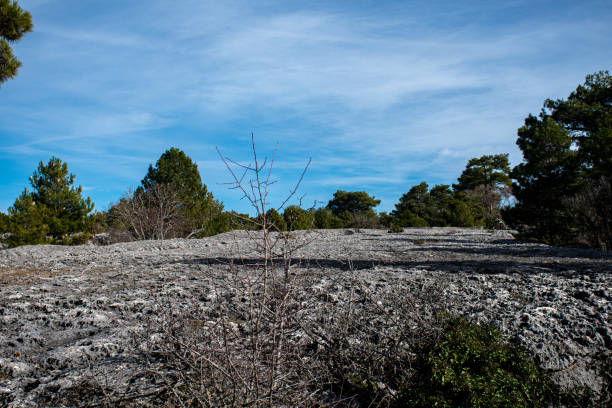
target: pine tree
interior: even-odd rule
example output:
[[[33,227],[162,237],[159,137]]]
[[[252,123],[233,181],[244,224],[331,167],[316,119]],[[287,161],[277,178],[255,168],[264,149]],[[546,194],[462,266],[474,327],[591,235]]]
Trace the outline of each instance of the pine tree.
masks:
[[[13,42],[18,40],[26,33],[32,30],[31,14],[20,8],[16,1],[6,0],[0,0],[0,84],[16,76],[21,63],[16,59],[8,42]]]
[[[44,205],[35,203],[33,196],[26,188],[16,200],[14,204],[8,210],[10,219],[9,224],[9,233],[4,242],[10,247],[14,247],[22,245],[32,245],[48,243],[47,236],[49,232],[49,226],[44,223],[44,217],[45,209]]]
[[[41,161],[29,180],[32,188],[31,192],[26,188],[9,209],[10,223],[10,234],[6,241],[9,246],[46,243],[59,244],[66,244],[82,242],[83,236],[78,240],[74,240],[74,236],[87,231],[89,224],[88,214],[92,211],[94,206],[89,198],[83,200],[81,186],[73,187],[75,176],[68,173],[67,164],[62,162],[59,158],[52,157],[46,165]]]
[[[157,161],[155,166],[149,165],[148,171],[141,183],[142,186],[134,194],[150,194],[160,186],[165,186],[176,193],[177,203],[181,210],[177,217],[172,234],[177,237],[207,236],[222,232],[228,228],[227,223],[223,216],[223,205],[213,197],[212,193],[208,192],[206,185],[202,183],[201,177],[196,164],[182,150],[172,147],[164,152]]]
[[[500,204],[504,198],[508,198],[510,194],[511,179],[509,175],[510,170],[508,154],[498,154],[494,155],[485,155],[478,158],[473,158],[469,160],[464,170],[458,179],[458,183],[452,186],[458,192],[463,192],[475,198],[485,210],[485,216],[487,224],[492,227],[495,226],[500,218]]]
[[[512,170],[511,177],[516,181],[513,185],[513,192],[517,200],[516,206],[507,212],[515,227],[521,229],[526,236],[551,244],[560,245],[572,245],[581,242],[580,234],[592,235],[592,231],[585,230],[587,223],[576,216],[577,212],[587,214],[593,212],[595,218],[606,219],[606,214],[610,213],[612,204],[607,202],[592,208],[574,208],[579,201],[585,205],[589,200],[574,200],[577,196],[594,193],[588,190],[612,179],[612,76],[605,70],[586,76],[585,84],[581,85],[565,100],[546,100],[543,109],[538,116],[529,115],[525,120],[525,125],[519,129],[517,143],[523,153],[524,161]],[[606,239],[594,237],[591,242]],[[571,200],[574,204],[568,205]]]
[[[398,225],[405,227],[424,227],[429,226],[428,220],[431,209],[434,205],[434,201],[429,194],[429,187],[426,182],[422,182],[414,186],[406,193],[401,196],[398,203],[395,206],[395,210],[392,211],[392,215],[397,221]]]

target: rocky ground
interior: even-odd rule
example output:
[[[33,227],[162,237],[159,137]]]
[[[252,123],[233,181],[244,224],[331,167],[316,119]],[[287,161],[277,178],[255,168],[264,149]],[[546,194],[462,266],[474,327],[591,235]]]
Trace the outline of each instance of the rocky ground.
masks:
[[[244,264],[257,259],[258,253],[253,237],[243,231],[223,234],[205,239],[131,242],[105,246],[89,245],[73,247],[49,246],[27,246],[0,251],[0,406],[15,407],[53,406],[53,396],[78,392],[83,380],[102,381],[129,389],[121,380],[142,369],[142,361],[135,358],[133,333],[146,326],[161,305],[173,307],[196,299],[206,304],[214,295],[213,289],[227,273],[229,263]],[[305,297],[323,293],[341,303],[350,289],[347,282],[340,283],[334,276],[347,271],[355,272],[375,291],[385,292],[406,284],[434,285],[452,311],[477,321],[494,323],[512,340],[526,347],[543,368],[553,371],[556,381],[563,386],[586,385],[598,390],[602,385],[597,363],[612,349],[612,254],[605,252],[559,248],[516,241],[508,232],[447,228],[409,229],[400,234],[379,230],[330,230],[296,234],[293,241],[307,244],[295,252],[294,272],[308,271],[309,279]],[[146,376],[141,376],[140,392],[146,388]]]

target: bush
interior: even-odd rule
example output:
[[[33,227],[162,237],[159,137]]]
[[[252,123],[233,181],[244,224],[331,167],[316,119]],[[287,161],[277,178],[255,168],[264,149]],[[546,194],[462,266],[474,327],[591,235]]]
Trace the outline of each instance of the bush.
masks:
[[[394,219],[391,214],[389,214],[386,212],[380,212],[378,216],[380,225],[384,227],[390,227],[393,223]]]
[[[267,210],[265,214],[266,222],[266,227],[270,231],[278,232],[287,230],[287,225],[285,220],[281,214],[275,209],[271,208],[272,209]],[[258,224],[262,224],[262,218],[261,215],[258,219]]]
[[[286,208],[283,214],[284,219],[286,223],[287,230],[291,231],[300,230],[308,230],[312,228],[314,224],[315,220],[314,215],[310,212],[303,209],[296,205],[291,205]]]
[[[399,225],[395,223],[392,223],[388,231],[390,233],[399,233],[403,232],[403,228]]]
[[[314,227],[317,229],[337,229],[345,227],[343,220],[334,214],[330,209],[326,207],[322,207],[317,209],[313,211],[315,221],[314,222]]]
[[[430,349],[423,352],[413,384],[401,390],[394,406],[439,407],[546,407],[553,401],[553,390],[543,373],[521,349],[505,342],[500,332],[493,327],[471,324],[460,318],[450,318],[447,322],[442,339]]]
[[[342,220],[342,223],[345,228],[368,229],[376,229],[380,227],[380,221],[372,209],[368,211],[360,212],[358,213],[346,211],[340,214],[339,218]]]

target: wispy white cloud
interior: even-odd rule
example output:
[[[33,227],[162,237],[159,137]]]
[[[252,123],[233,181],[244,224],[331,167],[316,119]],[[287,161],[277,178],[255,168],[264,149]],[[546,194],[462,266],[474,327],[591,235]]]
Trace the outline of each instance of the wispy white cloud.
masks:
[[[418,2],[392,2],[366,10],[340,3],[312,6],[277,2],[214,2],[190,0],[174,4],[163,1],[133,2],[117,7],[86,10],[79,2],[23,1],[19,4],[40,16],[35,31],[24,38],[18,50],[24,64],[18,81],[3,86],[0,109],[13,119],[0,124],[0,134],[19,135],[0,141],[0,153],[35,157],[53,152],[80,164],[90,186],[112,174],[122,184],[138,182],[143,168],[169,146],[181,146],[216,183],[224,171],[213,147],[218,145],[226,155],[248,160],[248,136],[253,129],[263,149],[272,150],[276,141],[287,159],[278,161],[279,176],[299,171],[301,160],[313,155],[312,178],[316,194],[329,194],[335,184],[357,189],[364,186],[392,185],[385,197],[409,189],[407,183],[421,179],[451,183],[469,157],[509,151],[515,164],[521,157],[514,143],[517,129],[528,112],[537,112],[545,97],[565,97],[589,72],[609,66],[612,61],[609,42],[611,11],[598,3],[592,12],[568,3],[557,7],[556,14],[517,0],[499,5],[483,2],[476,7],[453,2],[440,6]]]

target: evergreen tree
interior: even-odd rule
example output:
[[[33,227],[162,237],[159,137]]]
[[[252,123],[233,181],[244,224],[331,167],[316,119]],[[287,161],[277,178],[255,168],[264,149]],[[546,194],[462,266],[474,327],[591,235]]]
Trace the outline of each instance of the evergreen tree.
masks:
[[[285,219],[276,209],[272,208],[266,212],[266,222],[269,231],[287,231],[287,225]],[[261,215],[257,220],[259,225],[263,225],[262,219]]]
[[[430,191],[427,182],[422,182],[412,188],[400,198],[399,202],[395,205],[395,209],[392,213],[393,223],[399,226],[404,227],[447,226],[470,227],[481,225],[484,221],[484,211],[481,205],[471,196],[465,193],[452,191],[449,185],[436,185]]]
[[[431,209],[435,204],[428,191],[429,187],[426,182],[423,182],[413,187],[406,193],[400,197],[398,204],[395,205],[395,210],[392,211],[392,215],[400,226],[405,227],[424,227],[429,226],[428,220]]]
[[[149,165],[147,173],[141,182],[142,186],[146,190],[155,185],[162,184],[167,184],[172,185],[179,194],[183,200],[191,202],[197,201],[203,195],[209,194],[207,191],[206,186],[202,184],[201,177],[196,164],[181,150],[173,147],[164,152],[157,161],[155,166]]]
[[[516,181],[513,185],[513,193],[517,201],[516,206],[507,212],[509,220],[518,228],[530,236],[538,238],[546,243],[559,245],[570,240],[573,233],[568,229],[572,226],[571,215],[563,203],[563,199],[577,193],[580,184],[579,161],[576,150],[572,150],[572,139],[568,132],[543,111],[539,118],[531,115],[525,120],[525,125],[519,129],[517,143],[523,152],[524,160],[512,170],[511,177]]]
[[[168,186],[175,193],[178,200],[178,204],[181,208],[181,219],[175,223],[176,228],[174,234],[179,237],[212,235],[223,231],[227,226],[227,220],[222,216],[223,210],[223,205],[213,197],[212,193],[208,192],[206,185],[202,183],[201,177],[196,164],[182,150],[172,147],[164,152],[157,161],[155,166],[149,165],[148,171],[141,183],[143,185],[134,194],[145,194],[154,192],[157,186]]]
[[[549,112],[552,119],[567,130],[577,148],[580,163],[585,176],[591,180],[597,180],[602,176],[606,177],[612,175],[612,75],[607,71],[600,71],[586,77],[584,85],[579,85],[575,91],[571,93],[567,100],[560,99],[556,100],[547,100],[544,105]]]
[[[337,190],[327,206],[333,214],[341,219],[345,227],[368,228],[377,227],[379,222],[373,208],[380,204],[380,200],[368,195],[365,191],[349,192],[341,190]]]
[[[432,206],[430,209],[427,220],[429,225],[436,226],[443,226],[450,225],[452,221],[452,212],[455,199],[454,194],[449,185],[436,185],[431,189],[429,193],[432,202]]]
[[[13,42],[18,40],[26,33],[32,30],[31,14],[21,9],[15,0],[0,0],[0,84],[16,76],[21,63],[16,59],[8,42]]]
[[[601,218],[611,211],[612,202],[592,209],[579,210],[567,204],[574,196],[587,193],[584,189],[597,184],[599,180],[612,178],[612,78],[606,70],[587,76],[584,85],[579,85],[566,100],[547,100],[539,116],[529,115],[518,132],[517,144],[523,153],[524,161],[512,170],[511,177],[516,181],[513,185],[513,192],[517,200],[516,206],[506,212],[515,227],[520,228],[525,235],[554,245],[575,244],[582,233],[592,233],[584,230],[586,223],[580,221],[574,216],[576,212],[589,213],[595,211],[594,216]]]
[[[473,158],[469,160],[464,171],[458,179],[458,184],[453,185],[453,188],[458,191],[465,191],[472,190],[482,185],[491,190],[502,188],[511,184],[511,180],[508,174],[510,171],[508,158],[508,154],[498,154],[494,155],[485,155],[478,158]]]
[[[9,215],[4,213],[0,213],[0,234],[6,233],[10,231],[10,217]]]
[[[454,189],[459,192],[464,192],[476,198],[480,204],[485,210],[485,216],[487,223],[491,226],[495,226],[500,218],[500,213],[499,206],[503,199],[510,196],[510,187],[512,183],[509,175],[510,169],[508,158],[508,154],[498,154],[494,155],[485,155],[478,158],[473,158],[469,160],[464,171],[458,179],[458,183],[453,185]]]
[[[370,196],[365,192],[361,191],[353,192],[349,192],[341,190],[337,190],[334,194],[332,200],[330,200],[327,206],[335,215],[340,215],[345,212],[354,213],[358,213],[373,212],[373,208],[380,204],[380,201]]]
[[[292,231],[297,230],[307,230],[313,228],[315,220],[314,215],[310,212],[301,208],[296,205],[291,205],[286,208],[283,213],[283,217],[285,221],[288,230]]]
[[[345,227],[344,221],[339,217],[333,214],[333,212],[327,207],[323,207],[317,209],[313,211],[315,222],[314,227],[318,229],[336,229]]]
[[[81,198],[82,186],[73,187],[75,175],[68,172],[67,163],[62,162],[59,158],[52,157],[46,166],[40,161],[38,168],[29,179],[33,189],[32,197],[37,206],[44,205],[44,221],[49,227],[49,233],[55,240],[61,240],[68,234],[86,231],[87,225],[87,215],[95,208],[89,197],[85,199]]]
[[[80,243],[87,237],[87,233],[75,240],[74,234],[87,232],[89,224],[88,214],[92,211],[94,206],[89,198],[85,199],[81,198],[82,188],[72,186],[75,178],[74,174],[69,174],[67,164],[62,162],[59,158],[52,157],[46,165],[41,161],[38,167],[30,178],[30,183],[33,190],[29,192],[26,188],[9,209],[11,235],[6,239],[9,246],[46,243],[61,244]]]
[[[39,204],[35,203],[33,196],[26,188],[16,200],[14,204],[8,210],[10,218],[9,233],[4,242],[10,247],[14,247],[22,245],[34,245],[48,243],[47,236],[49,232],[49,226],[44,223],[44,217],[45,209],[44,204]]]

